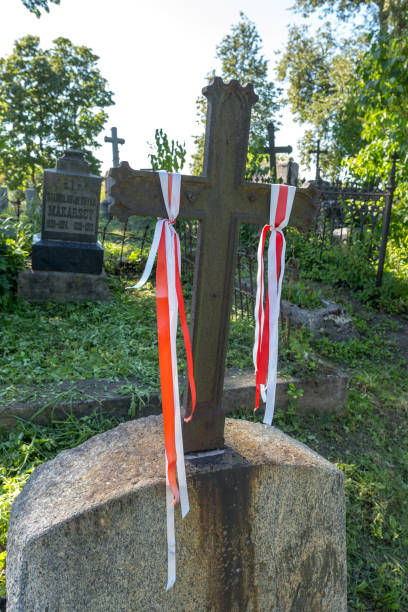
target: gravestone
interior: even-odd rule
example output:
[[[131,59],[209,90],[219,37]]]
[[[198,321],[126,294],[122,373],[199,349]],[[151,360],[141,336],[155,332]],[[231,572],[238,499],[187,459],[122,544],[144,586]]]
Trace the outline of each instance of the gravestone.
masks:
[[[192,331],[197,398],[196,415],[183,431],[185,450],[195,451],[185,457],[191,510],[182,524],[177,513],[177,582],[166,594],[166,571],[165,468],[162,418],[153,416],[127,423],[94,438],[35,470],[11,510],[8,541],[7,576],[9,611],[101,612],[111,608],[128,612],[139,610],[164,610],[216,612],[272,610],[346,612],[345,504],[342,474],[331,464],[296,441],[265,425],[226,419],[222,410],[222,391],[235,259],[241,222],[266,223],[269,218],[269,187],[244,183],[251,106],[257,99],[251,86],[217,79],[202,91],[208,97],[204,177],[183,176],[180,215],[201,220],[192,309]],[[125,163],[109,172],[111,211],[124,221],[132,214],[165,216],[159,181],[154,173],[131,170]],[[291,222],[305,229],[314,221],[313,191],[297,190]]]
[[[8,192],[7,187],[0,187],[0,211],[7,209],[8,205]]]
[[[97,238],[101,179],[89,173],[89,165],[84,158],[84,152],[68,149],[57,162],[56,169],[44,170],[44,178],[42,204],[42,231],[34,236],[32,251],[32,270],[21,273],[19,279],[19,295],[33,301],[53,300],[57,301],[107,299],[108,289],[103,269],[103,249]]]
[[[26,188],[25,191],[26,210],[26,214],[30,216],[37,206],[40,205],[40,202],[37,191],[35,188]]]

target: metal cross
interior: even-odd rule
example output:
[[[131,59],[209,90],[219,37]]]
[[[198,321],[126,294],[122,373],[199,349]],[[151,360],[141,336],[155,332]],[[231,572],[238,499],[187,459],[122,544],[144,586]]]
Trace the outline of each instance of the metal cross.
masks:
[[[264,147],[264,153],[268,153],[270,160],[270,172],[273,183],[276,181],[277,172],[276,167],[276,153],[286,153],[290,154],[293,150],[290,145],[286,146],[275,146],[275,130],[274,125],[271,121],[267,126],[268,134],[268,147]]]
[[[247,154],[251,107],[258,100],[251,85],[242,86],[234,80],[226,84],[218,77],[202,91],[208,100],[203,176],[182,176],[180,217],[198,219],[200,223],[191,312],[191,331],[197,398],[196,410],[192,421],[184,426],[183,432],[185,452],[222,448],[224,443],[224,414],[221,407],[226,353],[235,268],[239,238],[239,227],[241,223],[266,224],[269,220],[270,198],[270,185],[244,182]],[[166,217],[158,173],[132,170],[125,161],[119,167],[108,172],[107,188],[113,203],[109,210],[123,222],[133,215]],[[313,223],[317,208],[314,189],[297,189],[290,224],[305,230]],[[189,412],[189,394],[185,393],[184,410]]]
[[[320,147],[320,139],[318,139],[316,149],[309,149],[309,153],[316,154],[316,174],[315,178],[316,182],[321,180],[320,171],[320,155],[323,154],[327,154],[329,150],[321,150]]]
[[[118,144],[124,144],[125,140],[122,138],[118,138],[117,133],[117,128],[112,126],[111,131],[111,137],[105,136],[104,141],[107,142],[112,143],[113,166],[114,168],[119,167],[119,149]]]

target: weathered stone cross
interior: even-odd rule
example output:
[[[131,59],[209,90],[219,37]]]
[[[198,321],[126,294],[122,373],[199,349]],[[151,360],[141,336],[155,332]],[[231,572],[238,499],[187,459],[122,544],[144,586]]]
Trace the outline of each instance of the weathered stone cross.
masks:
[[[224,441],[224,415],[221,408],[227,342],[240,223],[264,224],[269,222],[270,186],[263,184],[245,184],[244,177],[246,164],[251,107],[258,100],[251,85],[242,86],[235,80],[226,85],[219,77],[202,90],[208,101],[203,176],[182,176],[180,217],[193,218],[200,220],[200,228],[195,270],[191,318],[191,330],[197,398],[196,412],[191,422],[185,425],[183,432],[185,452],[222,448]],[[123,222],[133,215],[166,217],[158,175],[152,172],[132,170],[125,161],[120,166],[109,171],[108,190],[113,202],[109,210]],[[298,228],[306,229],[312,224],[316,210],[313,190],[297,189],[290,222]],[[185,410],[190,399],[185,393]]]
[[[124,139],[117,136],[117,128],[112,126],[111,131],[111,137],[105,136],[104,141],[112,144],[113,167],[119,167],[119,149],[118,145],[126,143]]]

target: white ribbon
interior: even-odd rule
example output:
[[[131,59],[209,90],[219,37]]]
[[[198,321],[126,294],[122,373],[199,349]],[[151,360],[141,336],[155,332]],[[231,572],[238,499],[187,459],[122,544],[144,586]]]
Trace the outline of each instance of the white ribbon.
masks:
[[[281,185],[275,183],[271,186],[270,209],[270,235],[268,251],[268,285],[269,307],[269,350],[268,369],[266,385],[260,384],[261,397],[266,404],[263,423],[272,425],[275,402],[278,354],[278,325],[283,276],[284,276],[286,243],[282,229],[288,225],[296,190],[296,186],[287,186],[287,195],[284,218],[276,227],[276,215]],[[256,372],[258,351],[264,327],[264,273],[262,235],[261,235],[257,256],[258,269],[257,274],[257,289],[255,305],[255,339],[253,351],[253,359]],[[277,270],[276,245],[278,232],[282,237],[282,244],[279,279],[277,281]],[[261,321],[259,321],[259,313],[261,313]]]
[[[181,272],[181,254],[179,237],[172,224],[178,216],[180,203],[181,177],[179,173],[172,173],[172,185],[171,196],[169,200],[168,181],[168,172],[160,170],[159,175],[162,192],[168,219],[158,219],[155,230],[151,247],[144,271],[138,283],[128,289],[141,288],[147,281],[151,273],[159,246],[164,225],[166,255],[167,277],[169,309],[171,355],[172,367],[173,393],[175,416],[175,440],[177,459],[176,465],[182,517],[183,519],[189,511],[189,504],[184,457],[182,433],[177,358],[176,343],[178,319],[178,301],[176,287],[175,265]],[[168,480],[167,457],[166,460],[166,504],[167,526],[168,564],[168,576],[167,591],[174,585],[176,577],[176,550],[173,494],[170,488]],[[176,262],[175,239],[176,237],[178,257]]]

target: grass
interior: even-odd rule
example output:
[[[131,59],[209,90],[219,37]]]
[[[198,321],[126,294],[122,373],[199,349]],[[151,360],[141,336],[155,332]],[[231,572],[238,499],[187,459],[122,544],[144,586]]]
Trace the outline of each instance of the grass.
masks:
[[[400,354],[393,343],[387,339],[396,326],[392,318],[386,317],[379,321],[376,313],[368,308],[356,313],[349,305],[349,310],[361,335],[360,339],[342,343],[334,343],[326,339],[313,341],[315,349],[321,356],[336,362],[350,373],[351,379],[349,398],[345,413],[341,415],[315,415],[297,416],[294,408],[297,400],[292,400],[292,407],[288,412],[277,411],[274,424],[290,435],[302,441],[337,465],[344,473],[347,504],[348,601],[349,609],[354,611],[377,610],[408,610],[408,450],[407,441],[408,384],[406,356]]]

